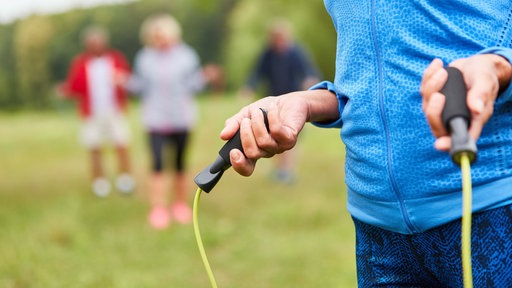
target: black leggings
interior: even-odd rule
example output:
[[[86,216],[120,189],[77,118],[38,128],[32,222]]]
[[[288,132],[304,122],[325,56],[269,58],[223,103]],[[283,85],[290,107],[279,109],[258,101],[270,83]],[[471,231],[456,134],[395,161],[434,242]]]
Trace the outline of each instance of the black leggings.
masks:
[[[149,138],[150,146],[152,157],[152,168],[154,172],[161,172],[163,169],[163,145],[171,145],[175,147],[175,168],[177,172],[182,172],[184,169],[184,156],[188,140],[189,131],[183,131],[181,132],[162,133],[160,132],[149,132]]]

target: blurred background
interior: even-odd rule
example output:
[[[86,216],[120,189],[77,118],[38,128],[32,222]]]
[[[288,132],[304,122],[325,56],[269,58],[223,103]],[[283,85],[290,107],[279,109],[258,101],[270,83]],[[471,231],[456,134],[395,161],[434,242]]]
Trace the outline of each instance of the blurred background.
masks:
[[[140,104],[138,98],[130,98],[128,118],[132,134],[131,153],[137,190],[133,196],[112,195],[100,200],[90,193],[86,153],[77,140],[77,130],[80,124],[73,102],[56,96],[56,85],[65,80],[72,58],[82,50],[81,31],[91,25],[100,25],[110,31],[110,46],[123,52],[132,66],[135,55],[142,47],[139,35],[141,23],[153,13],[170,13],[182,24],[184,40],[197,51],[203,64],[217,64],[224,70],[224,82],[221,88],[207,89],[198,96],[200,116],[187,157],[192,176],[211,162],[223,144],[218,135],[226,119],[252,100],[237,96],[237,92],[243,87],[266,41],[269,22],[276,18],[286,18],[292,23],[295,37],[310,56],[324,79],[332,80],[334,76],[336,38],[332,23],[320,0],[278,0],[268,1],[246,0],[171,0],[118,1],[81,0],[38,1],[18,0],[0,4],[0,287],[209,287],[208,281],[197,250],[191,225],[173,225],[165,231],[153,231],[146,223],[147,204],[146,183],[150,163],[146,137],[140,119]],[[350,217],[346,211],[343,165],[344,149],[339,138],[339,131],[318,129],[307,125],[297,148],[296,181],[290,186],[269,181],[270,160],[261,160],[254,175],[248,179],[229,171],[211,194],[202,198],[199,216],[207,253],[220,287],[355,287],[354,232]],[[106,154],[107,175],[115,172],[114,155]],[[190,201],[195,189],[190,189]]]

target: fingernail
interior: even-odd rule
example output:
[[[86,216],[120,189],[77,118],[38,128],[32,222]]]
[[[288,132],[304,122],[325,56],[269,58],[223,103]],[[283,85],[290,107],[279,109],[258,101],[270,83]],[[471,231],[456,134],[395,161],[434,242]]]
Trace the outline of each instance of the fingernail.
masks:
[[[437,81],[438,81],[442,78],[443,78],[444,73],[445,73],[444,69],[440,69],[434,74],[433,78]]]
[[[238,163],[241,159],[241,157],[239,153],[234,153],[234,157],[233,157],[234,159],[233,160]]]

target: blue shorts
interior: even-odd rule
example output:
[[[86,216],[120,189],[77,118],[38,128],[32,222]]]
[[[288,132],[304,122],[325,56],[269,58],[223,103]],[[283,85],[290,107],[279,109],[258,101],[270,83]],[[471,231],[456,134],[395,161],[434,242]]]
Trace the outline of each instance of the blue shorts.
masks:
[[[419,234],[406,235],[388,231],[362,222],[354,218],[356,233],[356,247],[358,282],[359,287],[462,287],[461,246],[461,221],[455,221]],[[472,259],[474,287],[512,287],[512,205],[473,214],[472,229]]]

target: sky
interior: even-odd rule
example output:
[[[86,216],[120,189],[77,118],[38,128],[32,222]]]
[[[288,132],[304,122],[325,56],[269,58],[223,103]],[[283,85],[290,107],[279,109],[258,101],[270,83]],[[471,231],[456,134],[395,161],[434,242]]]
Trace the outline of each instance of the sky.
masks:
[[[135,0],[0,0],[0,23],[8,23],[18,19],[26,17],[32,14],[47,14],[63,12],[75,8],[82,8],[108,4],[112,4],[133,1]]]

